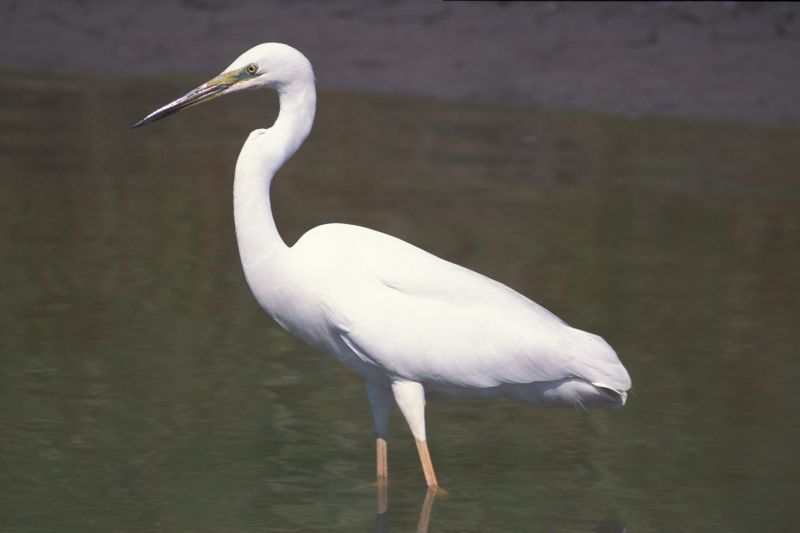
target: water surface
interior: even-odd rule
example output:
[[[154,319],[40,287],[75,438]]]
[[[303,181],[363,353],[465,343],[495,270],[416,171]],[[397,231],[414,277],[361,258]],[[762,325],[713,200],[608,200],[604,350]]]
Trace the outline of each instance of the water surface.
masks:
[[[576,326],[601,334],[617,349],[635,383],[628,406],[619,411],[545,410],[509,402],[445,401],[428,404],[429,437],[440,480],[451,493],[434,503],[430,531],[675,531],[787,531],[796,526],[800,431],[798,295],[800,291],[800,129],[468,105],[399,96],[322,92],[316,130],[272,185],[278,225],[288,243],[316,224],[341,220],[385,231],[513,286]],[[127,125],[189,88],[198,80],[115,81],[39,77],[7,72],[0,79],[0,422],[0,524],[7,531],[311,531],[414,530],[425,494],[413,440],[397,413],[391,422],[389,517],[376,520],[371,416],[358,377],[289,336],[260,311],[244,281],[234,240],[231,191],[234,161],[249,130],[272,123],[277,101],[269,95],[232,96],[132,132]]]

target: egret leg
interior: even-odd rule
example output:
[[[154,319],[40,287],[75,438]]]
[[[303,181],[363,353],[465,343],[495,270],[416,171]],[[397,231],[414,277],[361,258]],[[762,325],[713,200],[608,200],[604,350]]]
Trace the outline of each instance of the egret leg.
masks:
[[[385,484],[388,479],[388,455],[387,450],[388,422],[392,407],[392,397],[391,390],[387,387],[368,381],[366,383],[366,390],[368,399],[372,412],[376,434],[376,468],[377,480],[379,484]]]
[[[421,508],[417,529],[417,533],[427,533],[429,529],[431,514],[436,495],[436,491],[434,488],[430,488],[426,491],[426,495]]]
[[[431,488],[437,488],[438,484],[428,448],[426,438],[424,411],[425,405],[425,392],[421,384],[417,382],[396,380],[392,384],[392,390],[395,400],[404,416],[416,440],[417,447],[427,486]]]
[[[417,440],[416,443],[421,463],[427,486],[431,489],[436,489],[438,485],[432,462],[426,441]]]
[[[388,463],[387,442],[385,438],[381,437],[376,437],[376,475],[379,483],[383,482],[384,483],[388,481]]]
[[[377,513],[379,517],[386,514],[388,511],[388,484],[385,480],[381,481],[379,478],[376,488],[376,493]]]

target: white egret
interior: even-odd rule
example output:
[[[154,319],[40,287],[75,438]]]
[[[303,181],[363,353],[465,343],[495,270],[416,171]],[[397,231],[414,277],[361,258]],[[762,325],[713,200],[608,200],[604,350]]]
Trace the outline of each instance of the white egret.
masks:
[[[234,218],[240,256],[247,282],[260,305],[285,329],[363,376],[375,424],[378,481],[387,479],[387,427],[393,399],[403,414],[416,441],[427,486],[438,486],[428,449],[424,413],[426,391],[449,395],[488,398],[506,397],[534,405],[622,407],[632,382],[613,349],[600,337],[571,327],[539,305],[499,282],[437,257],[394,237],[355,225],[329,224],[309,230],[291,248],[282,241],[273,219],[269,191],[273,176],[304,142],[312,127],[317,103],[313,67],[303,54],[286,44],[264,43],[246,51],[218,76],[142,119],[133,128],[148,124],[185,108],[242,89],[271,88],[279,93],[280,111],[273,127],[252,131],[244,144],[236,164],[234,186]]]

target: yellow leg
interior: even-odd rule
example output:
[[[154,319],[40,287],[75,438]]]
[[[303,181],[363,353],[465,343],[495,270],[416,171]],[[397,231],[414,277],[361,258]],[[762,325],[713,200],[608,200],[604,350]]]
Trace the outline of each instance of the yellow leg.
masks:
[[[388,508],[388,495],[387,491],[388,477],[387,441],[381,437],[377,437],[376,442],[376,462],[377,484],[377,511],[379,515],[387,512]]]
[[[420,459],[427,486],[434,489],[438,487],[438,483],[436,477],[431,459],[426,440],[416,440],[416,443]]]
[[[426,495],[423,502],[417,527],[417,533],[426,533],[428,532],[432,509],[436,495],[436,490],[430,488],[426,491]]]
[[[387,483],[388,477],[387,441],[379,436],[376,440],[376,471],[378,483]]]
[[[381,515],[385,514],[388,510],[388,484],[379,480],[376,487],[376,492],[377,514]]]

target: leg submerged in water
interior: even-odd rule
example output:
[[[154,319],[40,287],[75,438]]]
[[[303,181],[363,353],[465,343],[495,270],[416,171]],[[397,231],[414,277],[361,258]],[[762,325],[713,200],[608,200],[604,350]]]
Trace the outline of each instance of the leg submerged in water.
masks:
[[[376,479],[379,484],[388,482],[388,423],[392,408],[392,394],[389,388],[367,381],[366,386],[367,397],[372,411],[376,435]]]

